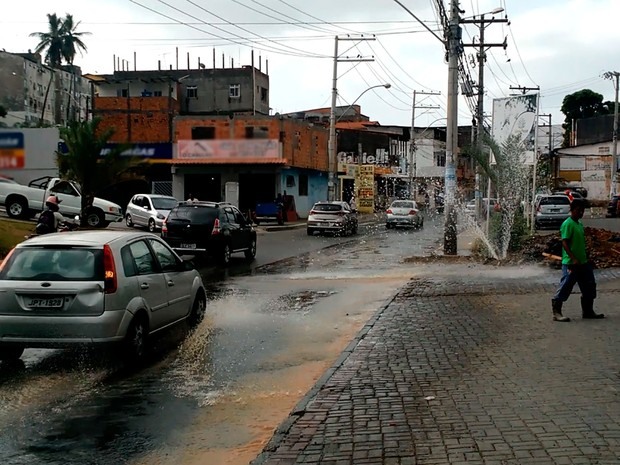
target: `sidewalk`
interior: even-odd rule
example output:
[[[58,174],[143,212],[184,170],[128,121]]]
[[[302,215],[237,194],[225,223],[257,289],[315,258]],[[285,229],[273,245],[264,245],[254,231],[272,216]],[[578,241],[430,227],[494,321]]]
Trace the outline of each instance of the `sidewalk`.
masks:
[[[597,272],[600,292],[596,308],[609,316],[603,320],[581,320],[578,294],[571,297],[564,312],[574,320],[570,323],[554,323],[551,319],[550,296],[559,278],[558,272],[541,267],[525,271],[465,266],[461,274],[442,265],[431,275],[413,279],[369,321],[351,344],[284,421],[253,465],[314,464],[344,465],[397,464],[458,464],[489,465],[554,464],[620,464],[620,405],[619,398],[620,322],[618,300],[620,289],[620,269]]]

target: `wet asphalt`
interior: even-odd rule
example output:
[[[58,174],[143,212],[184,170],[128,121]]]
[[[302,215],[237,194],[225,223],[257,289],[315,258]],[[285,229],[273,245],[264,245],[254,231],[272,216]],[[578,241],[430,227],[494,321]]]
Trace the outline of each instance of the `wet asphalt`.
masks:
[[[216,450],[224,457],[250,443],[257,433],[247,426],[255,420],[257,410],[271,407],[251,400],[280,395],[290,397],[292,404],[305,393],[308,384],[291,382],[294,377],[317,362],[332,364],[323,354],[339,340],[353,334],[389,296],[416,274],[416,265],[402,261],[409,256],[426,256],[441,246],[443,218],[427,218],[423,230],[387,230],[380,221],[362,227],[355,237],[306,236],[305,228],[259,234],[257,259],[251,264],[236,256],[230,268],[221,271],[208,263],[197,263],[207,287],[209,299],[208,317],[192,334],[181,324],[153,342],[152,352],[144,366],[137,369],[126,367],[115,352],[26,350],[22,363],[0,366],[0,463],[8,465],[23,464],[148,464],[225,463],[203,459]],[[281,422],[280,411],[260,425],[268,429]],[[254,448],[244,450],[251,459]]]

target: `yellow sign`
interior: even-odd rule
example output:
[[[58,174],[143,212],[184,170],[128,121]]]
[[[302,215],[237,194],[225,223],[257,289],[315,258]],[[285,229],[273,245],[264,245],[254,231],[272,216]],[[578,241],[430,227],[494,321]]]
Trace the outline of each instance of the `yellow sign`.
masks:
[[[370,213],[374,212],[375,194],[374,171],[374,165],[360,165],[358,171],[358,175],[355,180],[356,186],[356,190],[358,195],[357,200],[358,210],[363,213]]]

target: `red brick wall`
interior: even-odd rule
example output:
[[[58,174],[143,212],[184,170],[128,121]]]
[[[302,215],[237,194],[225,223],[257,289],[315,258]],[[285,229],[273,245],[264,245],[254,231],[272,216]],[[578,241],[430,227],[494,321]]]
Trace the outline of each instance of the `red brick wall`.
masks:
[[[322,171],[328,171],[328,130],[323,127],[310,125],[306,122],[292,119],[280,119],[276,117],[270,117],[236,116],[232,119],[225,117],[191,117],[186,116],[175,118],[174,129],[174,141],[192,139],[192,128],[202,126],[215,128],[215,139],[245,139],[247,126],[255,127],[255,137],[260,128],[267,128],[266,138],[279,140],[282,144],[283,156],[292,167],[315,169]]]
[[[110,142],[170,142],[170,135],[172,120],[179,110],[179,105],[176,100],[165,97],[132,97],[128,99],[121,97],[95,97],[94,116],[101,119],[100,127],[104,129],[113,128],[115,132]]]

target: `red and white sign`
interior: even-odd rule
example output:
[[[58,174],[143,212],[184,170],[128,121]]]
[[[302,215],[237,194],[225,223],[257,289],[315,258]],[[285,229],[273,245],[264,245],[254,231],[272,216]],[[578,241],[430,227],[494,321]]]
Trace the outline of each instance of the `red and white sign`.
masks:
[[[177,152],[176,157],[179,159],[224,159],[232,161],[234,160],[254,158],[267,159],[282,159],[279,141],[275,139],[265,139],[261,140],[249,139],[229,139],[223,140],[179,140],[177,146]]]

